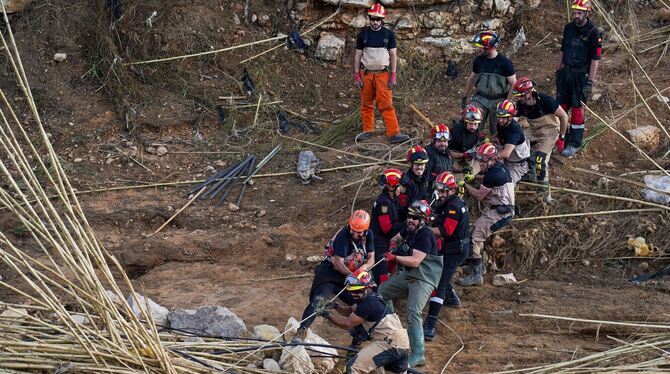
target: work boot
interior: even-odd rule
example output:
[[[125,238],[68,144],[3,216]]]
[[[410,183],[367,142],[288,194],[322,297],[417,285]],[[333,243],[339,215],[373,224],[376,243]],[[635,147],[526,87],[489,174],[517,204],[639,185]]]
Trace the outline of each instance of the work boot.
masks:
[[[302,343],[306,339],[307,333],[307,327],[299,327],[295,335],[292,339],[291,341],[294,343]]]
[[[409,325],[408,328],[408,335],[411,349],[411,353],[408,362],[410,367],[415,367],[423,365],[425,362],[425,345],[423,333],[422,325]]]
[[[424,335],[424,339],[427,341],[433,341],[435,336],[436,336],[436,328],[437,316],[430,315],[429,314],[423,324]]]
[[[453,288],[451,288],[451,289],[447,291],[446,297],[443,305],[448,307],[455,308],[460,308],[461,306],[461,301],[457,294]]]
[[[528,161],[529,168],[528,172],[521,177],[521,181],[534,183],[537,181],[537,177],[535,165],[535,157],[536,153],[532,151],[530,158],[529,163]]]
[[[570,158],[574,157],[579,149],[573,146],[569,145],[563,150],[562,155],[569,158]]]
[[[356,141],[364,141],[370,139],[374,134],[374,132],[373,131],[370,131],[366,132],[362,132],[356,135],[355,140]]]
[[[474,286],[483,284],[483,271],[482,258],[472,259],[472,266],[473,272],[469,275],[462,277],[458,278],[457,283],[462,286]]]
[[[397,143],[401,143],[409,140],[410,139],[409,135],[399,133],[390,137],[389,138],[389,142],[393,144]]]

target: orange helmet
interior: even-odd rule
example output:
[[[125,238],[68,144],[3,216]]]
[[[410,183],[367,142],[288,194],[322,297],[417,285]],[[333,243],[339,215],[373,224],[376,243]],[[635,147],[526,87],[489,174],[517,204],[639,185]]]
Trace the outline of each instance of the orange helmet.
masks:
[[[587,12],[590,12],[591,10],[590,0],[574,0],[571,6],[571,9],[575,10],[579,10]]]
[[[383,187],[395,187],[399,184],[402,177],[402,171],[396,168],[388,168],[384,170],[381,175],[378,182]]]
[[[477,150],[476,159],[480,161],[484,161],[497,160],[498,156],[498,151],[495,145],[488,143],[483,143]]]
[[[431,216],[432,212],[429,203],[425,200],[419,200],[412,203],[408,210],[408,215],[413,215],[422,217],[425,221],[427,219]]]
[[[354,277],[348,277],[345,281],[346,291],[357,291],[362,290],[368,288],[372,288],[376,286],[374,282],[370,273],[366,271],[361,271]],[[352,278],[356,278],[356,281],[353,281]]]
[[[523,96],[526,92],[535,92],[535,85],[533,81],[526,77],[520,77],[516,82],[513,87],[512,92],[513,96]]]
[[[427,151],[421,146],[417,145],[412,147],[408,150],[407,157],[407,161],[410,163],[424,164],[427,163],[429,159]]]
[[[358,232],[362,232],[368,230],[370,223],[370,215],[364,210],[357,210],[353,212],[348,221],[348,224],[351,230]]]
[[[449,128],[446,124],[442,123],[438,123],[438,124],[432,127],[430,133],[431,139],[443,139],[449,140],[450,138],[450,132]]]
[[[464,122],[473,123],[477,123],[477,124],[481,123],[482,119],[482,113],[481,109],[476,106],[471,104],[467,106],[464,110],[462,115]]]
[[[487,49],[495,48],[498,46],[500,39],[499,35],[493,31],[488,30],[480,32],[474,36],[471,42],[473,44],[477,47]]]
[[[385,18],[387,14],[387,13],[384,7],[379,3],[375,3],[372,7],[368,9],[367,13],[369,17],[381,18]]]
[[[513,117],[516,115],[517,111],[516,105],[512,101],[508,100],[505,100],[500,102],[497,106],[496,112],[496,116],[501,118],[508,117]]]
[[[455,178],[453,174],[447,171],[445,171],[438,175],[434,183],[434,189],[438,191],[450,190],[454,190],[458,188]]]

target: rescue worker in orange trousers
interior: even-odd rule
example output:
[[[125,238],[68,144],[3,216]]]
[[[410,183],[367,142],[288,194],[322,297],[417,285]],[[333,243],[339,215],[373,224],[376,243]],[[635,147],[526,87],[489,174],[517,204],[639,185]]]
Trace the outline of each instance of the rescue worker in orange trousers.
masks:
[[[401,216],[401,208],[398,197],[398,187],[403,174],[402,171],[396,168],[387,168],[381,174],[378,181],[383,190],[377,198],[372,208],[370,229],[374,235],[375,259],[376,266],[371,270],[376,284],[381,284],[387,280],[389,271],[387,261],[379,262],[389,250],[390,240],[398,233],[405,223]]]
[[[472,267],[472,272],[458,279],[456,283],[465,286],[483,285],[483,273],[482,252],[486,239],[492,234],[503,227],[511,224],[514,213],[515,195],[511,176],[506,167],[499,159],[499,155],[496,146],[490,143],[485,143],[479,147],[476,157],[480,165],[482,176],[476,177],[481,180],[481,184],[478,188],[468,184],[463,184],[468,193],[484,205],[484,209],[481,215],[475,222],[471,238],[471,256],[465,261]]]
[[[381,297],[372,291],[376,285],[368,272],[360,272],[357,276],[348,278],[346,282],[346,289],[351,295],[355,302],[350,306],[332,305],[338,314],[332,313],[326,308],[320,308],[316,313],[339,327],[349,330],[359,329],[363,331],[364,337],[362,336],[363,348],[346,363],[345,374],[362,374],[375,373],[379,369],[386,373],[406,373],[408,366],[409,342],[407,332],[402,326],[398,315],[389,310]]]
[[[394,33],[383,25],[387,12],[381,4],[377,3],[366,12],[371,26],[367,26],[357,35],[356,49],[354,57],[354,83],[361,91],[361,113],[363,128],[363,132],[357,136],[358,141],[370,138],[373,134],[374,128],[374,102],[383,118],[386,129],[385,134],[391,143],[399,143],[409,140],[409,136],[400,132],[395,110],[392,99],[392,91],[397,83],[397,41]]]
[[[574,0],[571,7],[573,21],[567,24],[564,29],[556,75],[557,95],[556,100],[566,112],[570,109],[570,126],[565,140],[566,146],[562,152],[562,156],[573,157],[582,145],[585,128],[584,110],[582,106],[590,98],[597,73],[599,62],[602,52],[602,37],[600,32],[590,19],[591,6],[589,0]]]
[[[472,43],[483,50],[483,54],[475,58],[472,71],[467,80],[461,103],[461,110],[465,108],[473,91],[472,103],[482,110],[484,126],[480,130],[489,131],[490,136],[496,133],[496,123],[495,112],[498,103],[509,96],[510,90],[516,81],[515,69],[510,59],[498,52],[497,47],[500,41],[499,35],[493,31],[482,31],[473,38]],[[489,129],[485,125],[488,118]]]
[[[468,255],[470,249],[469,226],[469,215],[466,203],[458,195],[459,187],[453,174],[447,171],[440,174],[434,182],[434,188],[439,198],[435,211],[437,218],[432,230],[438,241],[440,252],[443,258],[443,268],[437,289],[433,293],[430,298],[428,313],[423,326],[425,340],[433,340],[436,335],[436,325],[442,306],[457,308],[461,307],[461,302],[451,283],[452,277],[460,265]]]
[[[530,144],[518,122],[513,118],[517,113],[516,105],[511,100],[504,100],[498,104],[496,113],[497,119],[497,139],[502,148],[498,157],[503,161],[512,179],[512,181],[515,185],[529,171],[530,149]]]
[[[512,91],[513,95],[518,98],[517,107],[517,115],[527,122],[527,126],[524,132],[529,139],[531,146],[531,152],[529,172],[521,180],[547,185],[549,184],[549,174],[548,165],[554,146],[561,152],[564,146],[564,141],[569,119],[567,114],[551,96],[538,92],[533,81],[523,76],[515,84]],[[524,124],[520,119],[520,124]]]
[[[431,208],[424,199],[413,203],[408,210],[407,225],[391,241],[391,252],[386,254],[387,262],[397,264],[402,270],[380,286],[379,293],[389,306],[393,309],[393,301],[402,298],[407,298],[407,314],[408,332],[411,350],[409,361],[410,368],[425,364],[425,346],[422,319],[422,312],[432,292],[438,285],[442,270],[442,257],[438,254],[436,238],[426,223],[431,215]]]
[[[348,220],[348,224],[341,228],[328,243],[324,260],[317,266],[309,297],[310,302],[304,310],[301,323],[296,336],[299,339],[304,339],[307,329],[313,322],[315,318],[313,314],[317,306],[328,298],[342,290],[346,277],[354,275],[361,271],[366,271],[374,265],[374,241],[373,234],[369,231],[370,217],[365,210],[355,210]],[[339,295],[341,299],[348,304],[354,303],[351,297],[346,291]]]

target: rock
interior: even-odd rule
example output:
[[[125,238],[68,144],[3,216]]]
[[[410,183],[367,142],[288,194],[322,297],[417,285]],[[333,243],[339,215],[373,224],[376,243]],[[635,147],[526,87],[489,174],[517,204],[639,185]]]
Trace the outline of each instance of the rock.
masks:
[[[489,19],[482,22],[483,28],[489,30],[494,30],[498,29],[502,26],[503,22],[503,20],[499,18],[492,18],[494,19]]]
[[[136,292],[134,293],[135,297],[131,295],[126,299],[133,313],[143,319],[147,318],[141,310],[146,310],[147,305],[155,324],[160,325],[165,325],[167,321],[168,313],[170,313],[168,309],[156,303],[152,300],[141,295]],[[135,299],[141,304],[141,309],[139,307]]]
[[[195,336],[191,336],[184,339],[185,342],[196,343],[204,343],[205,341],[203,338]]]
[[[259,339],[270,341],[274,339],[282,333],[276,327],[269,325],[258,325],[253,328],[254,338]]]
[[[81,158],[76,158],[72,161],[75,163],[79,163],[83,161],[83,159]]]
[[[239,16],[235,13],[233,13],[232,20],[234,25],[239,26],[241,23]]]
[[[26,309],[20,308],[8,308],[3,311],[0,315],[1,318],[21,318],[28,315],[28,313]]]
[[[315,263],[323,261],[324,257],[320,255],[312,255],[314,256],[309,256],[306,258],[307,262],[314,263]]]
[[[442,37],[447,35],[447,31],[445,29],[439,28],[435,28],[430,30],[430,35],[434,37]]]
[[[662,95],[660,96],[657,95],[656,97],[660,102],[664,103],[668,103],[670,102],[670,98],[667,97]]]
[[[116,159],[111,157],[105,160],[105,164],[108,165],[109,165],[116,161]]]
[[[518,282],[512,272],[508,274],[496,274],[493,278],[493,285],[496,286],[500,286],[512,284],[516,284]]]
[[[512,4],[509,0],[494,0],[495,10],[495,14],[498,18],[499,17],[503,16],[508,13]]]
[[[286,347],[282,350],[282,354],[279,363],[280,367],[285,371],[296,374],[306,374],[314,372],[315,368],[307,351],[304,346],[292,346],[290,347]]]
[[[599,165],[597,164],[592,164],[591,166],[590,164],[590,169],[596,171],[600,170],[599,169]]]
[[[162,156],[168,153],[168,152],[167,148],[163,146],[160,146],[156,148],[156,153],[158,156]]]
[[[266,14],[263,14],[259,16],[258,21],[259,25],[264,26],[270,25],[270,20],[271,22],[270,16]]]
[[[396,24],[395,29],[400,31],[407,30],[413,30],[417,28],[418,28],[418,22],[417,22],[415,17],[411,14],[405,14],[398,20]]]
[[[351,19],[348,23],[349,26],[355,28],[362,28],[366,26],[367,24],[367,17],[363,14],[358,14],[357,16]]]
[[[121,298],[115,293],[109,290],[106,290],[105,292],[108,298],[115,304],[120,304],[121,302]]]
[[[600,101],[600,99],[604,96],[600,93],[593,93],[591,97],[592,101],[596,101],[594,102]]]
[[[273,372],[280,372],[281,368],[279,364],[274,360],[270,358],[267,358],[263,360],[263,369],[266,370]]]
[[[659,146],[660,142],[660,131],[657,127],[653,126],[642,126],[637,128],[629,130],[627,132],[631,141],[639,147],[643,149],[650,150],[655,150]]]
[[[228,208],[229,210],[234,212],[235,211],[239,211],[240,209],[241,208],[237,205],[231,202],[230,204],[229,202]]]
[[[318,372],[331,372],[335,366],[334,359],[325,357],[327,358],[314,358],[313,363]],[[295,318],[290,317],[284,330],[287,331],[284,336],[286,341],[290,341],[296,333],[297,330],[300,324]],[[330,345],[328,342],[316,334],[309,327],[304,341],[308,343]],[[333,348],[323,347],[317,347],[315,346],[310,348],[326,355],[335,355],[337,351]]]
[[[194,310],[176,310],[169,313],[167,317],[170,323],[170,327],[187,330],[192,332],[223,337],[239,337],[246,329],[245,322],[227,308],[220,306],[205,306]]]
[[[345,8],[368,8],[372,6],[375,2],[374,0],[323,0],[324,3],[335,5],[340,5]]]
[[[590,261],[588,260],[582,260],[581,263],[585,266],[590,266]]]
[[[649,264],[646,262],[641,262],[639,265],[640,269],[643,271],[647,271],[649,267]]]
[[[150,154],[156,154],[156,148],[151,146],[150,146],[146,148],[145,147],[145,151]]]
[[[344,48],[345,44],[345,40],[330,33],[325,32],[321,34],[318,42],[315,54],[316,57],[327,61],[337,61],[341,58]]]
[[[443,28],[447,23],[450,19],[450,13],[448,12],[435,11],[431,11],[421,17],[423,26],[430,29],[439,28]]]
[[[611,179],[605,177],[601,177],[597,182],[597,186],[600,188],[607,188],[612,181]]]
[[[264,217],[267,213],[267,211],[265,210],[261,210],[255,215],[259,218]]]
[[[72,321],[78,324],[83,325],[88,323],[89,321],[87,317],[83,315],[79,314],[75,314],[70,316]]]
[[[437,47],[444,48],[449,47],[455,43],[454,39],[450,37],[426,37],[419,40],[423,43],[429,44]]]
[[[614,168],[615,167],[614,163],[610,161],[610,162],[605,163],[604,166],[611,168]]]
[[[494,249],[500,248],[504,246],[506,242],[503,238],[498,235],[494,235],[491,242]]]
[[[53,59],[53,60],[57,62],[61,62],[67,59],[67,54],[65,53],[55,53]]]
[[[4,5],[6,13],[13,13],[22,11],[27,5],[31,0],[3,0]]]
[[[289,262],[291,262],[295,261],[297,257],[295,255],[291,254],[286,254],[285,256],[285,260]]]
[[[670,23],[670,9],[664,8],[662,8],[656,12],[656,20],[661,24]]]

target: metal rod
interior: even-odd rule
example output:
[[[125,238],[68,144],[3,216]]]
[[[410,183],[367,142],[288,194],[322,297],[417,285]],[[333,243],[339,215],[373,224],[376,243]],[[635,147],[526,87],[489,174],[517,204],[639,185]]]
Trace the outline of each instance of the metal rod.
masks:
[[[280,144],[275,147],[266,157],[262,159],[256,167],[256,169],[242,182],[245,186],[249,180],[268,162],[271,161],[269,160],[275,156],[281,149],[283,145],[281,142]]]
[[[239,208],[241,205],[241,201],[245,192],[246,187],[247,185],[246,183],[242,183],[242,186],[240,190],[240,193],[236,202],[236,204]],[[253,170],[254,166],[254,161],[256,160],[252,160],[248,167],[247,172],[251,172]]]

